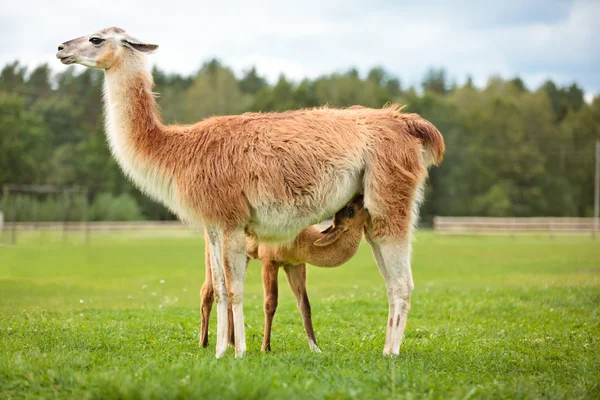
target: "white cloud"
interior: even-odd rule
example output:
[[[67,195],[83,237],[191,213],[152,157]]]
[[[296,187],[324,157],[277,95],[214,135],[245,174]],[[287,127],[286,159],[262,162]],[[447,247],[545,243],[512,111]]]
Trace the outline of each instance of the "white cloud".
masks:
[[[120,26],[141,39],[158,43],[162,46],[150,60],[169,72],[192,73],[207,59],[217,57],[239,73],[253,65],[273,82],[282,72],[296,80],[355,67],[364,72],[378,64],[401,78],[404,84],[417,84],[429,66],[446,67],[451,75],[462,81],[468,73],[479,83],[484,83],[492,75],[512,76],[520,75],[531,88],[550,77],[564,84],[576,80],[589,93],[600,92],[600,55],[595,42],[600,33],[597,20],[600,15],[600,2],[592,0],[562,1],[454,2],[432,1],[426,6],[412,2],[377,0],[349,3],[342,0],[289,2],[270,0],[247,2],[215,2],[147,0],[143,3],[132,0],[93,2],[66,0],[57,5],[41,0],[32,0],[20,8],[7,3],[0,4],[0,65],[18,59],[30,65],[48,61],[57,71],[62,69],[53,56],[59,42],[108,26]]]

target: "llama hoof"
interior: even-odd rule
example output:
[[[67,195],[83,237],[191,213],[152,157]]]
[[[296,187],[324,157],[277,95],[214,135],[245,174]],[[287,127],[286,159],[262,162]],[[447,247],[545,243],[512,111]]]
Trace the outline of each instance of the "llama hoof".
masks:
[[[235,356],[236,360],[238,358],[242,359],[245,355],[246,351],[245,345],[242,349],[242,346],[238,347],[237,347],[235,352]]]
[[[318,346],[317,343],[310,341],[309,342],[309,347],[312,352],[318,353],[322,353],[322,352]]]
[[[224,347],[216,349],[216,355],[215,355],[217,359],[218,359],[222,358],[225,354],[227,349],[227,346],[224,346]]]
[[[269,342],[267,345],[263,344],[261,347],[261,352],[271,352],[271,347]]]
[[[389,357],[391,358],[399,356],[399,351],[393,351],[390,349],[384,349],[383,354],[384,357]]]

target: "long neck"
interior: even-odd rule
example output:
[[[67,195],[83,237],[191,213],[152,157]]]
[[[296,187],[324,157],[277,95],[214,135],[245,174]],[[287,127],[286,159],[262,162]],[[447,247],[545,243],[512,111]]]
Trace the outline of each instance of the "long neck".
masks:
[[[356,253],[362,237],[362,225],[360,226],[351,226],[347,231],[343,233],[339,239],[328,245],[322,247],[314,245],[314,241],[322,237],[323,234],[314,226],[309,227],[302,231],[298,238],[301,243],[298,247],[303,254],[303,261],[316,266],[323,267],[336,267],[348,261]]]
[[[148,136],[157,137],[164,134],[155,99],[152,92],[153,82],[151,74],[146,70],[144,56],[140,55],[105,71],[105,90],[104,97],[107,116],[107,125],[109,134],[113,133],[126,136],[136,144],[148,140]]]
[[[138,55],[105,71],[105,95],[106,129],[111,151],[124,171],[142,191],[169,206],[172,198],[172,174],[173,168],[171,164],[170,140],[160,119],[154,97],[151,90],[153,85],[152,77],[145,67],[144,56]]]

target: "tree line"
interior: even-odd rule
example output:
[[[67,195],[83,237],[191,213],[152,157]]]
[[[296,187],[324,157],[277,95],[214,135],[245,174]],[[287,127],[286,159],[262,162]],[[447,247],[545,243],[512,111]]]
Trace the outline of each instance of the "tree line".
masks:
[[[596,97],[591,104],[585,103],[583,90],[575,84],[562,87],[549,80],[538,88],[528,88],[521,79],[490,78],[485,87],[477,88],[469,77],[462,86],[452,82],[444,69],[432,69],[427,72],[420,87],[403,87],[400,80],[377,66],[363,76],[355,69],[294,82],[283,75],[272,85],[252,67],[240,76],[216,60],[210,60],[193,75],[168,74],[155,66],[152,71],[162,115],[166,122],[191,123],[212,115],[236,114],[248,111],[279,111],[324,105],[343,107],[355,105],[379,107],[391,102],[407,105],[405,111],[418,113],[433,122],[444,135],[447,150],[443,165],[430,171],[421,218],[427,223],[434,215],[474,216],[591,216],[593,208],[594,141],[600,139],[600,98]],[[173,219],[172,214],[137,191],[119,169],[109,152],[105,138],[102,111],[102,71],[86,69],[79,74],[73,66],[55,75],[46,63],[30,70],[17,62],[4,65],[0,74],[0,183],[78,185],[88,188],[85,199],[66,199],[64,195],[4,194],[0,200],[0,207],[7,219],[42,220],[81,219],[85,207],[91,219]]]

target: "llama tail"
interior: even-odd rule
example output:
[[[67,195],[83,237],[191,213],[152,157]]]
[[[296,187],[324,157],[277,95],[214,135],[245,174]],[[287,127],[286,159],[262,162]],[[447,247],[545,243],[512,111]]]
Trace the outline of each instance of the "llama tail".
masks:
[[[425,155],[424,159],[427,167],[433,164],[438,165],[442,162],[445,149],[445,145],[444,140],[440,132],[432,123],[413,113],[414,114],[401,114],[402,118],[406,124],[406,133],[421,140],[425,151]]]
[[[406,106],[400,106],[396,104],[392,104],[384,107],[384,110],[391,111],[394,115],[394,117],[404,123],[403,129],[405,133],[421,140],[424,152],[424,162],[426,167],[433,165],[439,165],[442,161],[445,150],[445,145],[444,140],[440,132],[432,123],[415,113],[402,113],[401,110]]]

